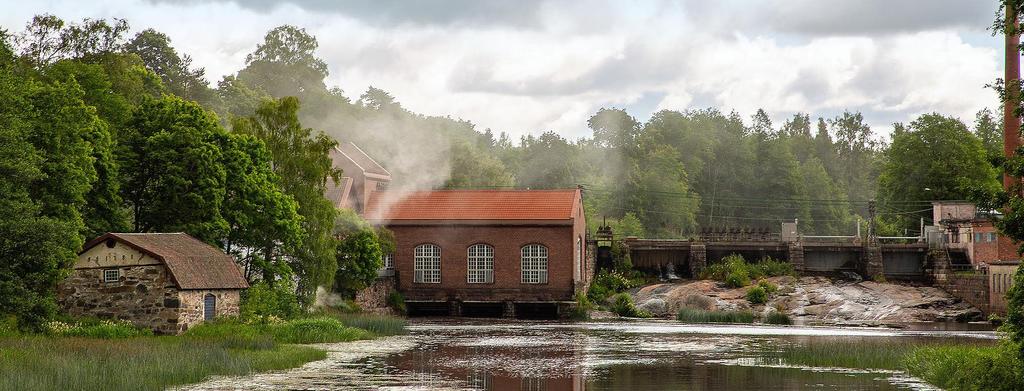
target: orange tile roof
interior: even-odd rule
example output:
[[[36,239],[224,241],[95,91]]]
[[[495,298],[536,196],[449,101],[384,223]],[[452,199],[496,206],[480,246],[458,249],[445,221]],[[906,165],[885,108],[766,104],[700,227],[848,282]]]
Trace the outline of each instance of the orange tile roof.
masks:
[[[364,216],[372,221],[421,220],[571,220],[573,215],[579,189],[562,189],[560,190],[445,190],[419,191],[400,195],[383,192],[374,193],[368,203]]]

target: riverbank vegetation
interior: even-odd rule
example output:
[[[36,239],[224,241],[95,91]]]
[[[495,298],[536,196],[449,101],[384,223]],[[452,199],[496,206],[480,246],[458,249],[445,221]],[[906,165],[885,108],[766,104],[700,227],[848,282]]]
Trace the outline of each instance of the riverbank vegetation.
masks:
[[[711,311],[687,308],[682,308],[677,315],[676,320],[681,322],[688,323],[754,323],[755,317],[754,313],[749,311]]]
[[[701,273],[701,278],[715,280],[723,283],[732,288],[741,288],[767,277],[792,276],[796,275],[792,265],[788,262],[782,261],[767,257],[755,262],[749,262],[742,256],[735,253],[724,258],[719,262],[707,266]]]
[[[863,338],[844,341],[831,340],[795,344],[781,347],[776,350],[761,353],[761,358],[767,364],[779,364],[800,366],[904,371],[933,385],[949,390],[1024,390],[1024,366],[1017,355],[1018,347],[1012,343],[976,341],[951,341],[937,340],[925,342],[911,340]]]
[[[138,337],[119,339],[81,338],[57,338],[42,336],[24,336],[0,338],[0,384],[0,390],[161,390],[171,386],[199,382],[212,375],[243,375],[264,371],[297,367],[307,362],[326,358],[326,352],[315,348],[281,344],[270,338],[254,338],[235,335],[215,338],[183,337]]]
[[[257,372],[290,368],[327,357],[325,351],[296,344],[345,342],[405,333],[405,319],[386,316],[362,314],[319,313],[286,320],[271,316],[248,319],[226,318],[199,324],[180,336],[153,336],[149,330],[135,328],[131,323],[89,319],[78,321],[53,321],[45,324],[43,334],[23,334],[10,327],[0,341],[0,389],[39,390],[65,389],[100,390],[160,390],[171,386],[199,382],[212,375],[245,375]]]

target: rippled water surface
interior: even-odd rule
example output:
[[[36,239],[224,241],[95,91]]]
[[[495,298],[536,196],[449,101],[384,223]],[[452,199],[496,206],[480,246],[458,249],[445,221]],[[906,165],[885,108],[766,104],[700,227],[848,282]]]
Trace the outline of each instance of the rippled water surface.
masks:
[[[435,390],[785,390],[930,389],[927,385],[898,372],[796,367],[760,360],[755,352],[785,344],[799,344],[831,339],[857,341],[884,339],[925,343],[939,339],[957,340],[967,343],[988,343],[995,336],[989,331],[903,330],[840,328],[682,325],[670,322],[557,323],[435,320],[412,322],[410,335],[354,343],[321,345],[330,351],[329,358],[291,371],[240,378],[223,378],[190,388],[198,390],[244,389]]]

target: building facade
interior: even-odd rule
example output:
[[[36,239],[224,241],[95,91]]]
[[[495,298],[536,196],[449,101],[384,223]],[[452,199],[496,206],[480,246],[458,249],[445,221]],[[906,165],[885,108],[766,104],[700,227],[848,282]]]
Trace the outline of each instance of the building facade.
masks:
[[[393,266],[398,288],[410,306],[447,304],[453,315],[460,315],[462,306],[501,305],[505,316],[512,316],[520,306],[550,304],[556,309],[573,302],[576,291],[586,291],[593,273],[593,262],[588,260],[584,211],[580,189],[562,190],[444,190],[416,192],[393,198],[384,192],[370,199],[365,215],[368,220],[393,231],[396,242],[396,253],[385,255]]]
[[[330,151],[333,168],[342,170],[342,178],[337,182],[328,179],[325,197],[333,203],[336,208],[346,208],[361,213],[372,195],[376,192],[386,190],[391,180],[391,174],[351,141],[339,145]]]
[[[178,334],[199,323],[221,316],[238,316],[241,290],[249,286],[232,258],[218,249],[183,233],[109,233],[91,241],[84,246],[70,276],[58,286],[58,302],[64,311],[71,316],[129,320],[137,326],[149,328],[161,334]]]

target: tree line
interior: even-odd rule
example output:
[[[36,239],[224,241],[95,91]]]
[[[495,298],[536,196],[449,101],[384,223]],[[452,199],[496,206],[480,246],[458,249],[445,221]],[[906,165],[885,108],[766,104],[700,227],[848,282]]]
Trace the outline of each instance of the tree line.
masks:
[[[955,117],[927,113],[908,124],[895,124],[890,143],[883,142],[857,111],[826,118],[797,113],[776,126],[762,109],[748,119],[715,108],[659,111],[643,124],[622,108],[601,108],[586,122],[593,135],[572,141],[552,131],[513,140],[506,133],[477,128],[471,121],[413,113],[386,91],[372,86],[355,100],[326,82],[329,67],[316,53],[318,41],[301,28],[285,25],[271,30],[246,58],[244,68],[212,85],[187,54],[176,52],[169,37],[149,28],[130,37],[127,21],[88,20],[70,23],[51,15],[40,15],[19,32],[4,32],[0,40],[0,176],[0,200],[9,212],[0,229],[0,313],[16,315],[23,324],[35,324],[54,313],[53,287],[66,275],[84,241],[105,232],[187,232],[236,256],[250,281],[273,285],[308,304],[319,285],[349,294],[373,279],[382,254],[391,250],[390,235],[368,225],[352,212],[336,210],[322,195],[328,182],[340,177],[326,154],[339,141],[354,141],[394,174],[394,186],[453,188],[563,188],[583,185],[590,228],[607,219],[618,235],[685,237],[707,227],[776,227],[778,222],[799,219],[803,233],[850,234],[867,214],[867,201],[878,198],[881,231],[897,233],[915,229],[928,199],[966,199],[970,189],[998,186],[996,169],[1002,145],[998,123],[986,109],[969,126]]]

